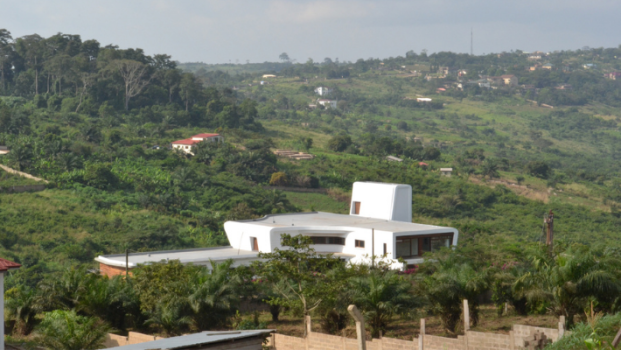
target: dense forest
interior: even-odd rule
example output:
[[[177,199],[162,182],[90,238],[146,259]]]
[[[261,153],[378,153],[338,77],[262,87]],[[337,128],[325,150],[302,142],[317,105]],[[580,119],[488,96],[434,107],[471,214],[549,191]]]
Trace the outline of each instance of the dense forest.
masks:
[[[535,63],[523,51],[476,56],[440,52],[432,54],[408,52],[402,57],[341,62],[327,58],[321,62],[294,63],[284,54],[279,63],[211,65],[177,63],[169,54],[147,55],[140,49],[125,49],[62,33],[44,39],[36,34],[13,39],[9,31],[0,28],[0,144],[11,151],[0,157],[0,163],[50,181],[45,191],[26,193],[0,193],[0,256],[24,265],[7,278],[7,329],[20,340],[35,337],[52,349],[51,334],[68,331],[63,322],[75,322],[85,334],[135,330],[169,335],[208,329],[266,327],[257,315],[239,315],[241,303],[266,303],[274,320],[285,313],[300,321],[306,313],[320,319],[323,331],[336,334],[350,324],[343,306],[355,302],[369,319],[369,330],[374,336],[391,331],[393,324],[425,314],[440,318],[444,335],[457,335],[461,298],[471,299],[474,327],[478,321],[478,297],[485,294],[501,316],[505,302],[516,315],[566,315],[568,327],[585,320],[583,312],[588,306],[617,318],[620,291],[618,229],[621,225],[620,120],[621,82],[603,76],[619,69],[620,49],[590,49],[549,53],[539,60],[556,68],[529,70]],[[352,182],[367,180],[410,184],[413,189],[413,216],[417,222],[454,226],[462,232],[458,249],[440,252],[413,271],[398,273],[382,267],[345,266],[328,259],[292,274],[277,256],[265,256],[267,263],[233,270],[226,264],[207,268],[169,263],[142,267],[130,278],[109,279],[88,272],[96,267],[93,258],[99,254],[228,245],[221,226],[226,221],[304,210],[345,211]],[[170,149],[170,142],[202,132],[218,132],[226,138],[224,144],[199,144],[193,157]],[[558,241],[552,254],[542,247],[541,217],[554,208]],[[314,311],[282,292],[281,280],[303,283],[309,301],[326,296]],[[464,82],[508,74],[517,76],[520,85],[487,89]],[[274,149],[294,149],[315,154],[312,160],[296,161],[275,156]],[[308,242],[284,237],[302,259],[317,262]],[[338,108],[326,108],[316,103],[315,87],[328,86]],[[32,182],[0,170],[0,189]],[[309,194],[263,188],[272,185],[287,188],[322,188],[329,194]],[[609,318],[602,318],[602,338],[610,334]],[[440,176],[439,167],[453,167],[453,177]],[[576,334],[586,339],[593,336],[578,325]],[[401,156],[402,162],[388,162],[386,155]],[[442,71],[464,71],[464,78]],[[431,102],[416,101],[421,95],[433,98]],[[96,348],[97,340],[83,347]],[[572,90],[556,88],[571,84]]]

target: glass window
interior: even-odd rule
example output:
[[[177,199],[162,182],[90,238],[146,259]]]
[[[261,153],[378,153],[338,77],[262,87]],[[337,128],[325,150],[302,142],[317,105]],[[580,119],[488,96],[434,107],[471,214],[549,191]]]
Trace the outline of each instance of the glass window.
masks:
[[[420,237],[399,237],[396,241],[396,257],[410,258],[419,256],[421,252],[430,252],[435,251],[444,247],[450,247],[452,242],[452,235],[441,235],[443,236]]]
[[[431,242],[431,250],[434,251],[438,250],[445,247],[450,247],[451,239],[450,237],[442,236],[440,237],[432,237]]]
[[[410,256],[418,256],[418,246],[419,240],[417,239],[411,239],[410,241],[411,251]]]
[[[365,246],[365,241],[361,240],[355,240],[355,247],[362,248],[366,247]]]
[[[313,243],[311,244],[328,244],[341,245],[345,245],[345,238],[339,237],[310,237]]]
[[[410,244],[409,240],[397,240],[396,243],[397,257],[405,257],[410,256]]]

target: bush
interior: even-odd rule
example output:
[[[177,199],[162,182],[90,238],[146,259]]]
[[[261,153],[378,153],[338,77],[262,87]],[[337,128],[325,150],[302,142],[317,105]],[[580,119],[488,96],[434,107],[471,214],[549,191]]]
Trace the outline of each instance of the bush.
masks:
[[[551,175],[552,169],[545,163],[541,161],[532,161],[527,164],[526,168],[527,172],[531,175],[539,178],[546,179]]]
[[[351,137],[347,135],[342,134],[334,136],[330,139],[328,143],[328,147],[329,149],[337,152],[341,152],[348,148],[352,143]]]
[[[86,167],[86,170],[84,174],[84,180],[87,185],[101,189],[105,189],[107,188],[116,186],[118,182],[118,178],[111,170],[111,165],[107,163],[100,163],[96,164],[92,164]]]
[[[271,186],[285,186],[288,184],[288,180],[286,174],[283,172],[276,172],[274,173],[273,173],[269,182]]]

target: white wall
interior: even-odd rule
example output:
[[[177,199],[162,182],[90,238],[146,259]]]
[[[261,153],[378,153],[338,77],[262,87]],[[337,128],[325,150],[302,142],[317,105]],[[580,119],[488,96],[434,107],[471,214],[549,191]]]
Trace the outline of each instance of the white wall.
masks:
[[[373,218],[408,222],[412,222],[412,201],[411,186],[407,185],[366,182],[355,182],[353,185],[352,198],[350,208],[350,214],[353,214],[354,207],[353,202],[361,202],[359,216]]]

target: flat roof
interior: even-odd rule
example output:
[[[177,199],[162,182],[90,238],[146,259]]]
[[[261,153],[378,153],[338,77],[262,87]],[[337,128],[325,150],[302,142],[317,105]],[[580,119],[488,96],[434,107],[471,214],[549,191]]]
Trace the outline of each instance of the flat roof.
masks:
[[[157,340],[111,348],[107,349],[128,350],[150,350],[181,349],[200,346],[207,344],[240,339],[259,336],[273,332],[276,330],[268,329],[263,330],[226,331],[209,331]]]
[[[228,246],[223,247],[216,247],[192,249],[159,251],[135,253],[130,253],[128,259],[130,269],[140,264],[151,263],[173,260],[178,260],[182,263],[202,263],[209,260],[220,261],[227,260],[233,258],[254,258],[258,256],[258,252],[238,249]],[[126,262],[125,258],[125,254],[113,254],[111,255],[101,255],[94,259],[101,263],[112,266],[125,267]]]
[[[409,232],[439,230],[451,230],[452,228],[447,227],[381,219],[363,217],[355,215],[337,214],[322,212],[304,212],[306,213],[276,214],[267,215],[262,218],[249,220],[237,221],[236,222],[275,228],[292,227],[341,227],[358,228],[375,229],[390,232]]]

